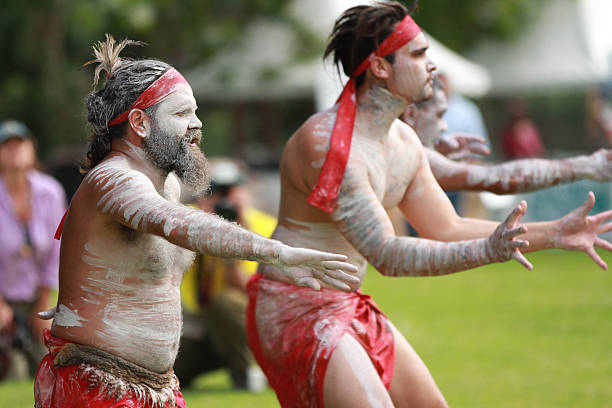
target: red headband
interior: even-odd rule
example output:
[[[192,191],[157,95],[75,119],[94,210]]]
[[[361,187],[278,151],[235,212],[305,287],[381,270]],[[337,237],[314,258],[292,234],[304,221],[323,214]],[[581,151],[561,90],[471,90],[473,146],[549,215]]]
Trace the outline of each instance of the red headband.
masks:
[[[126,120],[130,112],[134,109],[145,109],[158,103],[175,90],[176,85],[181,84],[188,84],[184,77],[175,69],[171,68],[148,87],[126,111],[118,115],[109,122],[107,126],[114,126]]]
[[[345,86],[338,100],[339,105],[335,122],[330,141],[330,146],[317,183],[307,200],[310,204],[328,213],[332,212],[336,202],[348,159],[356,111],[356,91],[355,78],[364,73],[375,56],[383,57],[392,53],[406,44],[422,31],[410,16],[406,16],[397,26],[395,30],[381,43],[379,47],[366,58],[357,68]]]

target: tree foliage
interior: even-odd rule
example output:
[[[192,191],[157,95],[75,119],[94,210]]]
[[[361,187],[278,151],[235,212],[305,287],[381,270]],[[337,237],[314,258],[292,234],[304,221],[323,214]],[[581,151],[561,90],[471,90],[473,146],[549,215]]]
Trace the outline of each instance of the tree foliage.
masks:
[[[537,14],[546,0],[537,1],[529,0],[421,0],[419,6],[413,14],[419,25],[437,39],[454,50],[460,52],[465,51],[482,38],[490,38],[507,39],[517,35]],[[405,0],[404,4],[411,4],[411,0]]]
[[[0,14],[0,50],[5,61],[0,67],[0,119],[13,118],[24,121],[33,131],[44,154],[56,146],[78,142],[87,138],[82,98],[91,90],[92,67],[80,69],[81,65],[91,58],[93,41],[103,39],[105,33],[112,33],[117,40],[126,37],[149,43],[147,47],[127,48],[122,56],[147,56],[166,60],[181,70],[207,58],[218,49],[230,45],[248,21],[257,16],[276,16],[288,0],[90,0],[30,0],[26,1],[8,0],[3,3],[3,10]]]
[[[119,39],[126,37],[148,43],[148,47],[127,49],[123,55],[156,57],[167,61],[180,69],[185,69],[204,61],[220,48],[230,46],[247,23],[253,18],[264,16],[291,21],[281,12],[289,0],[162,0],[5,0],[0,18],[0,48],[4,61],[0,68],[0,119],[13,118],[24,121],[33,131],[44,154],[56,146],[80,142],[88,138],[83,111],[83,97],[91,90],[92,68],[79,69],[81,65],[91,57],[91,45],[109,32]],[[423,0],[415,15],[418,22],[433,35],[458,51],[465,48],[484,35],[506,36],[516,34],[534,6],[529,0]],[[305,45],[295,48],[309,51],[322,45],[299,24],[291,24]]]

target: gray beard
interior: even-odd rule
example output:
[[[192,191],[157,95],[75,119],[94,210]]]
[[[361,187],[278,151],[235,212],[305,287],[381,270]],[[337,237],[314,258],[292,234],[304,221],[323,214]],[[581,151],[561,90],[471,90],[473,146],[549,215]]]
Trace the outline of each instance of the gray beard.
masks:
[[[149,137],[143,138],[143,148],[150,162],[159,169],[167,173],[174,172],[179,179],[190,191],[193,195],[198,196],[203,195],[209,188],[210,177],[208,169],[208,161],[197,145],[193,146],[189,143],[196,134],[200,133],[200,129],[190,129],[180,140],[174,135],[168,134],[161,130],[156,120],[152,118],[152,128]]]

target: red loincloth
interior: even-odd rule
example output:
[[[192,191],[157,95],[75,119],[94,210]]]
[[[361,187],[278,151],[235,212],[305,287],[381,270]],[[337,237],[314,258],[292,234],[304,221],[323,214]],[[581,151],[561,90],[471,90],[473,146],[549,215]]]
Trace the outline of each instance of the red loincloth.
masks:
[[[67,366],[58,368],[54,366],[53,359],[62,346],[67,345],[69,341],[52,336],[46,328],[44,332],[45,344],[50,351],[42,360],[39,366],[34,385],[35,408],[80,408],[84,407],[95,408],[153,408],[152,404],[127,391],[125,396],[119,399],[109,397],[107,392],[102,390],[100,386],[92,388],[87,376],[83,373],[78,365]],[[175,401],[173,408],[186,408],[186,404],[178,388],[174,391]],[[167,408],[171,405],[167,404]]]
[[[267,377],[271,387],[275,390],[281,406],[294,408],[323,407],[323,385],[328,362],[335,348],[344,334],[349,333],[360,343],[368,354],[384,385],[389,390],[394,368],[394,338],[386,317],[368,295],[358,292],[348,293],[332,289],[322,289],[318,291],[281,282],[264,279],[262,275],[256,273],[248,283],[247,333],[249,345],[256,359]]]

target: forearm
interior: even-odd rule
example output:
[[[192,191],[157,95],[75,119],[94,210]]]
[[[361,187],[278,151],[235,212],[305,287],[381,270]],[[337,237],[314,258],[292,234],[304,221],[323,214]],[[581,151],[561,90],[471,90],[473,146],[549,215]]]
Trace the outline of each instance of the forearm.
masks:
[[[91,176],[96,183],[106,183],[101,188],[103,193],[97,204],[98,210],[125,225],[136,230],[164,237],[174,244],[192,250],[223,258],[239,258],[274,264],[283,245],[279,242],[262,237],[215,215],[192,209],[180,204],[171,202],[161,197],[145,177],[117,170],[106,171],[98,181],[95,174]]]
[[[522,224],[527,228],[527,232],[520,235],[520,239],[525,240],[529,242],[529,246],[521,249],[521,252],[532,252],[543,249],[560,248],[558,240],[560,226],[558,219],[553,221],[533,222]],[[452,228],[450,227],[442,228],[435,239],[443,241],[454,241],[464,239],[473,239],[490,236],[496,228],[498,223],[486,220],[458,217],[458,219]]]
[[[487,239],[480,239],[445,243],[423,239],[418,239],[407,237],[394,237],[379,248],[369,250],[365,248],[359,249],[372,265],[383,274],[387,276],[433,276],[444,275],[470,269],[495,262],[501,262],[510,259],[496,252]]]
[[[532,191],[545,188],[559,184],[587,178],[603,181],[608,179],[606,173],[608,162],[605,153],[601,151],[589,156],[578,156],[566,159],[558,160],[531,159],[519,160],[488,166],[479,166],[473,165],[469,167],[466,179],[466,189],[477,190],[485,190],[500,194]]]
[[[570,182],[580,178],[575,168],[570,161],[560,160],[528,159],[508,162],[497,165],[484,166],[476,165],[470,166],[467,173],[465,189],[470,190],[488,191],[498,194],[510,194],[520,192],[526,192],[546,188],[561,183]]]

